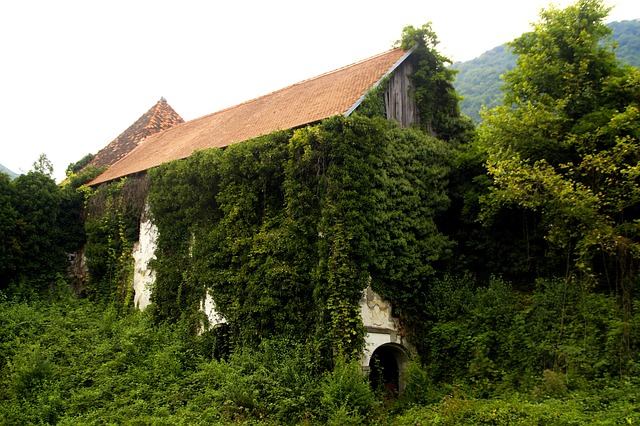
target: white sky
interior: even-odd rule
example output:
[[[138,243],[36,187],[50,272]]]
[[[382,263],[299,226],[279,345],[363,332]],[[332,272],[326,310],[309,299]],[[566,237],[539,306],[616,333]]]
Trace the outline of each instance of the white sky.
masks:
[[[263,1],[255,0],[173,0],[112,0],[108,1],[66,0],[17,0],[0,2],[0,163],[16,172],[27,172],[42,152],[54,163],[56,180],[60,181],[68,164],[104,147],[164,96],[172,107],[187,121],[388,50],[406,25],[420,26],[430,21],[440,41],[439,50],[456,62],[468,60],[529,30],[529,24],[538,20],[538,12],[550,4],[549,0],[384,0]],[[640,19],[640,0],[610,0],[608,4],[615,6],[607,21]],[[557,0],[552,3],[562,8],[573,1]]]

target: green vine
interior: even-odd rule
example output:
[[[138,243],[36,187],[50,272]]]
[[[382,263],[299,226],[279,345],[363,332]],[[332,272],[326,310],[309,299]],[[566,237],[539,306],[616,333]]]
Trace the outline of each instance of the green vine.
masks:
[[[446,251],[448,244],[433,225],[433,215],[448,204],[440,181],[446,169],[442,162],[446,151],[443,144],[416,130],[403,130],[382,118],[337,117],[291,132],[279,132],[223,149],[198,152],[186,159],[166,164],[151,171],[150,205],[159,231],[157,258],[153,265],[157,273],[152,299],[158,321],[174,321],[186,316],[199,320],[200,302],[208,292],[214,298],[217,310],[227,319],[232,340],[239,345],[256,345],[266,338],[282,335],[318,342],[323,351],[351,356],[362,349],[364,334],[358,303],[365,288],[370,282],[393,300],[408,302],[434,270],[428,265]],[[400,214],[408,215],[404,224],[397,219]],[[395,240],[396,235],[403,238],[402,247]]]
[[[426,43],[422,30],[416,30],[422,41],[415,50],[413,82],[424,128],[402,129],[385,118],[383,94],[388,82],[384,81],[370,92],[356,113],[349,117],[336,116],[300,129],[277,132],[225,148],[197,152],[185,159],[165,164],[149,171],[151,213],[159,232],[156,260],[151,265],[156,273],[151,309],[157,322],[189,319],[195,332],[202,322],[201,303],[207,294],[211,295],[218,311],[226,320],[232,344],[256,346],[265,339],[282,336],[315,343],[322,353],[351,356],[361,351],[365,334],[358,303],[367,284],[391,301],[401,315],[412,316],[419,312],[417,301],[435,270],[432,264],[445,256],[452,244],[438,231],[433,218],[449,206],[445,192],[448,146],[431,134],[456,135],[463,126],[451,126],[443,120],[446,114],[459,118],[459,112],[451,106],[458,101],[451,85],[452,75],[441,68],[444,60]],[[111,269],[119,270],[116,282],[123,277],[132,239],[128,232],[128,217],[110,213],[97,216],[93,221],[95,248],[104,248],[107,269],[94,274],[96,288],[109,289]],[[108,212],[127,212],[119,197],[120,189],[116,184],[104,197]],[[426,97],[425,93],[437,86],[437,97]],[[445,110],[439,112],[443,97]]]
[[[459,106],[460,98],[453,86],[457,71],[447,66],[451,61],[436,50],[439,41],[429,22],[418,28],[408,26],[403,29],[402,38],[395,44],[404,49],[414,49],[410,59],[413,63],[414,69],[411,77],[412,83],[412,92],[418,106],[420,121],[420,127],[431,135],[445,141],[458,143],[470,140],[470,133],[475,128],[471,118],[462,115]]]
[[[132,255],[133,243],[138,240],[139,222],[148,188],[148,180],[143,176],[123,179],[100,187],[94,190],[85,190],[85,228],[87,239],[85,249],[89,277],[86,287],[87,294],[92,299],[104,302],[116,302],[125,307],[132,302],[133,259]]]

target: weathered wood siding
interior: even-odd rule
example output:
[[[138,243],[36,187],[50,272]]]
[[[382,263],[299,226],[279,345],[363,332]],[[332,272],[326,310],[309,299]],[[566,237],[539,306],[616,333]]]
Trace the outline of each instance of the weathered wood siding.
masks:
[[[410,75],[412,71],[411,63],[407,60],[402,63],[393,73],[390,78],[384,95],[387,119],[393,119],[397,121],[401,127],[405,128],[415,124],[419,124],[419,118],[417,105],[411,94],[411,90]]]

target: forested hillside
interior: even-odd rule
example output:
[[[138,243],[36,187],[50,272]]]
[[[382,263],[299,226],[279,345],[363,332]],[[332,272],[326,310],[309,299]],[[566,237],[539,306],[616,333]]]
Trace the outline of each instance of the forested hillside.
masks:
[[[464,114],[472,118],[477,124],[480,120],[479,111],[483,105],[488,108],[492,108],[502,103],[503,94],[501,87],[503,83],[500,77],[505,71],[513,69],[516,63],[516,58],[508,48],[506,43],[486,52],[477,58],[466,62],[456,62],[451,67],[459,71],[455,83],[455,88],[462,97],[461,108]],[[619,45],[616,50],[618,59],[636,67],[640,67],[640,19],[617,22],[612,22],[606,25],[612,29],[612,40]]]
[[[95,187],[84,186],[101,171],[70,164],[66,181],[56,186],[46,156],[41,156],[30,172],[13,180],[0,172],[0,388],[0,425],[210,424],[391,425],[639,425],[640,419],[640,70],[620,64],[610,46],[602,42],[612,30],[604,24],[608,9],[598,0],[579,0],[574,6],[544,11],[535,30],[513,41],[517,64],[505,77],[505,103],[487,111],[477,129],[459,112],[452,71],[436,48],[439,41],[429,25],[404,28],[400,45],[414,51],[412,81],[421,125],[403,129],[384,117],[384,83],[370,92],[354,115],[332,117],[302,128],[282,130],[221,149],[208,149],[139,174]],[[400,373],[403,389],[385,386],[383,368],[364,374],[360,361],[366,333],[357,304],[368,285],[390,302],[411,345],[410,361]],[[152,303],[143,313],[132,306],[133,247],[138,239],[140,218],[150,213],[159,230]],[[89,276],[68,275],[68,255],[84,250]],[[211,326],[200,308],[207,293],[227,322]]]
[[[18,174],[10,170],[1,164],[0,165],[0,172],[4,173],[8,175],[12,178],[14,178],[18,176]]]
[[[612,30],[612,34],[613,40],[618,44],[616,51],[619,60],[640,68],[640,19],[634,19],[636,20],[631,20],[609,23],[608,25]]]

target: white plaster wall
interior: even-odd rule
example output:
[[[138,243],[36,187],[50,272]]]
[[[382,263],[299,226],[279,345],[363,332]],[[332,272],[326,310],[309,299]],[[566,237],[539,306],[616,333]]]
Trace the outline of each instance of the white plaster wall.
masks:
[[[149,204],[146,202],[141,219],[139,241],[135,243],[133,247],[134,269],[133,285],[134,291],[134,306],[138,307],[140,310],[144,310],[150,303],[151,287],[155,280],[155,273],[149,266],[149,261],[155,258],[155,250],[157,246],[158,229],[153,222],[149,210]]]
[[[364,327],[369,327],[380,328],[398,331],[397,320],[392,317],[392,307],[390,303],[382,298],[368,286],[364,291],[360,303],[360,311]]]
[[[213,299],[210,294],[207,293],[205,300],[203,300],[201,305],[201,309],[206,315],[208,319],[210,328],[220,324],[226,323],[226,320],[221,314],[217,312],[214,300]]]
[[[134,290],[134,304],[138,309],[143,310],[151,303],[150,299],[152,291],[152,286],[155,281],[155,272],[150,268],[149,263],[152,259],[155,259],[155,251],[157,247],[158,229],[153,222],[150,213],[149,203],[146,203],[141,219],[139,237],[139,241],[135,243],[133,248],[134,268],[133,286]],[[201,309],[206,315],[211,327],[227,321],[217,312],[213,298],[208,294],[201,304]]]
[[[397,319],[392,316],[392,305],[368,286],[363,292],[363,295],[360,301],[360,311],[364,327],[367,331],[365,337],[365,345],[361,360],[362,368],[368,371],[370,361],[374,351],[381,346],[388,344],[394,344],[406,349],[406,344]]]
[[[400,344],[402,342],[397,342],[393,339],[391,334],[383,333],[375,333],[368,332],[365,338],[365,347],[361,359],[361,365],[368,368],[374,351],[379,347],[386,344],[392,343],[396,343]]]

